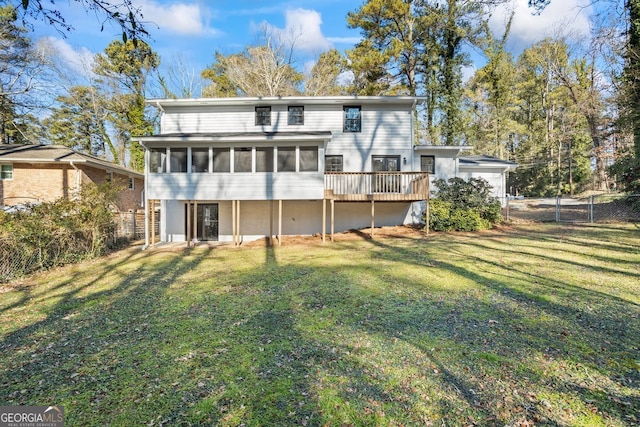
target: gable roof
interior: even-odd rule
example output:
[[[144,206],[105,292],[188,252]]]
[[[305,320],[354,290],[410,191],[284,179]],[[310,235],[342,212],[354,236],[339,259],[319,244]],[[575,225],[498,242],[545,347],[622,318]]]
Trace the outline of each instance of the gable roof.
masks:
[[[134,170],[121,166],[88,154],[81,153],[60,145],[51,145],[11,144],[5,145],[0,143],[0,162],[30,163],[49,164],[83,164],[104,170],[134,177],[142,178],[143,174]]]
[[[505,170],[514,169],[519,166],[517,163],[505,160],[500,159],[492,156],[480,155],[474,156],[465,156],[459,158],[460,167],[479,168],[504,168]]]

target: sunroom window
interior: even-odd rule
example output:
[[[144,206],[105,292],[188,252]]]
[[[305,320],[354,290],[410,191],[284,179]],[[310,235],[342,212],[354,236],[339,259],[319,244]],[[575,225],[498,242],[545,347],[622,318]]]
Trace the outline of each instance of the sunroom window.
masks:
[[[170,173],[187,173],[187,148],[170,148]]]
[[[192,163],[192,167],[191,172],[200,173],[205,173],[209,171],[209,148],[192,148],[191,151]]]
[[[256,172],[273,172],[273,148],[269,147],[257,147],[256,150]]]
[[[230,172],[230,148],[213,148],[213,172]]]
[[[251,148],[245,147],[240,148],[234,148],[234,172],[252,172],[252,152]]]
[[[149,165],[151,173],[162,173],[166,172],[166,148],[151,148],[150,151],[150,165]]]
[[[278,147],[278,153],[277,157],[278,163],[278,172],[296,172],[296,151],[295,147]]]
[[[300,147],[300,172],[318,172],[318,147]]]

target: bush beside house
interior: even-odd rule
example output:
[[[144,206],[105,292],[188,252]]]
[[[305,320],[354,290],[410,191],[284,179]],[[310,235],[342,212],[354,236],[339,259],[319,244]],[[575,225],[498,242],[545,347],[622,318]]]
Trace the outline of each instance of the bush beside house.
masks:
[[[0,282],[35,271],[99,256],[105,254],[113,244],[114,211],[113,206],[121,189],[109,183],[100,185],[90,184],[84,185],[76,198],[61,198],[55,201],[35,205],[28,205],[23,209],[12,213],[0,212]]]
[[[501,222],[501,205],[499,200],[491,195],[492,188],[487,181],[482,178],[471,178],[467,181],[461,178],[455,177],[446,181],[442,179],[435,180],[433,184],[438,190],[438,197],[429,202],[429,229],[437,231],[472,231],[488,229]]]

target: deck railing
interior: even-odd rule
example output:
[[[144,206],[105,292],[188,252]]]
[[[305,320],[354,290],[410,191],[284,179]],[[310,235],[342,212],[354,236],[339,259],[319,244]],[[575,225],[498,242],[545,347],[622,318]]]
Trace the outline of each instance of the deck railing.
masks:
[[[407,201],[426,200],[429,190],[429,174],[424,172],[325,172],[325,197],[331,199],[349,201],[375,200],[386,201]]]

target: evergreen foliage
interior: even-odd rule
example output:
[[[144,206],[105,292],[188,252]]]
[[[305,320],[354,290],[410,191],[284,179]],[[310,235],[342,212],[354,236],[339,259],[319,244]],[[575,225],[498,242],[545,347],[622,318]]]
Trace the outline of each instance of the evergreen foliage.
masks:
[[[487,181],[482,178],[471,178],[467,181],[461,178],[455,177],[448,180],[438,179],[433,182],[438,189],[438,197],[429,202],[429,229],[437,231],[474,231],[488,229],[501,222],[501,206],[499,200],[491,196],[491,187]]]

